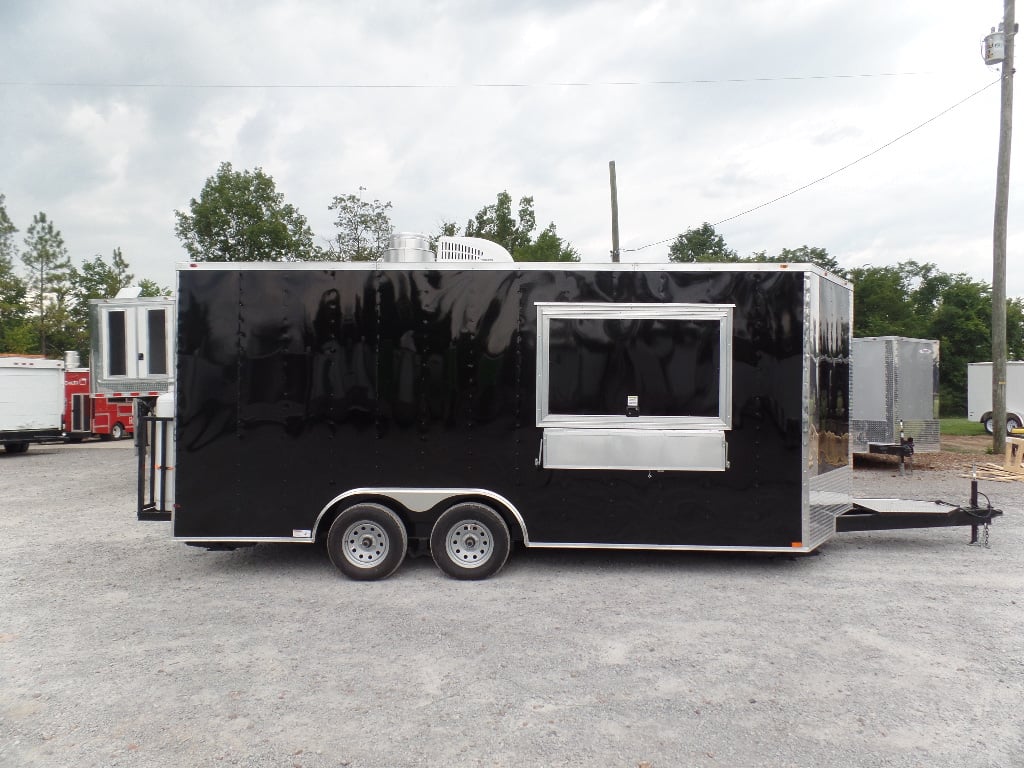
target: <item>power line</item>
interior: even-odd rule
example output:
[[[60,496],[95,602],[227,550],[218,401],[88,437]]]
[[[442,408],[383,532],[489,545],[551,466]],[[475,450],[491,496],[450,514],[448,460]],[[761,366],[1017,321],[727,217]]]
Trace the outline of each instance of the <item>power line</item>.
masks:
[[[574,88],[704,85],[802,81],[884,78],[932,75],[932,72],[883,72],[874,73],[735,78],[603,81],[498,82],[454,83],[219,83],[157,82],[153,83],[133,82],[41,81],[24,80],[0,81],[0,87],[75,88],[177,89],[215,90],[219,89],[266,90],[367,90],[380,89],[437,90],[470,88],[475,89],[517,89],[551,87],[570,87]]]
[[[926,126],[979,95],[993,86],[1001,82],[1002,77],[988,84],[911,129],[864,155],[822,176],[799,187],[753,207],[713,223],[715,227],[771,205],[807,189],[834,176],[875,155]],[[672,237],[635,248],[622,249],[623,252],[633,252],[670,242],[677,238]]]

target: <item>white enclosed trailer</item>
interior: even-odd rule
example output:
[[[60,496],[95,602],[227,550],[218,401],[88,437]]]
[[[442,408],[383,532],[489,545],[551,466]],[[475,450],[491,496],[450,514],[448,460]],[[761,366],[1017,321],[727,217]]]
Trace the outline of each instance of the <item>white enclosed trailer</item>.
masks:
[[[853,452],[874,452],[872,447],[900,445],[901,437],[912,442],[914,452],[937,452],[940,448],[940,430],[938,418],[939,341],[892,336],[853,338],[852,348],[851,443]]]
[[[992,362],[987,362],[968,363],[968,419],[982,423],[990,435],[993,431],[992,418]],[[1024,369],[1024,361],[1009,361],[1006,365],[1006,426],[1008,432],[1021,427],[1024,422]]]
[[[60,438],[62,434],[62,419],[64,407],[64,365],[63,361],[26,357],[0,357],[0,442],[8,453],[24,453],[31,443]]]

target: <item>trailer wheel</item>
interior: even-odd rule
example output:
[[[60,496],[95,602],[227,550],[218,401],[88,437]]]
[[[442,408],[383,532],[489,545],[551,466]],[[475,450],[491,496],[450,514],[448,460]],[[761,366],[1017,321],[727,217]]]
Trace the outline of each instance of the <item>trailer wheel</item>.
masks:
[[[121,440],[125,434],[125,430],[122,424],[119,422],[113,425],[110,432],[110,436],[112,440]]]
[[[407,534],[404,524],[393,511],[381,505],[372,503],[361,503],[345,509],[331,525],[327,539],[328,554],[336,567],[348,577],[357,580],[373,580],[387,578],[400,566],[405,557],[407,548]]]
[[[490,507],[476,503],[461,503],[452,507],[442,514],[433,527],[430,538],[431,553],[435,563],[447,576],[464,580],[482,580],[498,572],[504,565],[509,555],[511,543],[508,527],[500,515]]]
[[[29,442],[17,442],[15,443],[8,443],[4,445],[6,453],[18,454],[27,452],[29,448]]]
[[[1014,414],[1007,414],[1006,419],[1006,428],[1007,434],[1011,434],[1013,429],[1018,429],[1022,426],[1019,417]],[[989,435],[994,434],[994,420],[990,414],[986,414],[982,421],[984,428]]]

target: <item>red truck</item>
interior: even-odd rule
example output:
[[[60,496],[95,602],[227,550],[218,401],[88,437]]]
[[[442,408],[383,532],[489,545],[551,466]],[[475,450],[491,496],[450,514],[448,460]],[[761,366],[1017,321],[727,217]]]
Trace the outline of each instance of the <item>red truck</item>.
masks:
[[[156,391],[103,393],[93,392],[90,386],[91,377],[89,369],[77,368],[65,370],[65,408],[64,421],[67,439],[71,442],[79,442],[85,438],[92,437],[117,440],[134,433],[134,414],[135,400],[141,397],[155,398],[160,393]]]

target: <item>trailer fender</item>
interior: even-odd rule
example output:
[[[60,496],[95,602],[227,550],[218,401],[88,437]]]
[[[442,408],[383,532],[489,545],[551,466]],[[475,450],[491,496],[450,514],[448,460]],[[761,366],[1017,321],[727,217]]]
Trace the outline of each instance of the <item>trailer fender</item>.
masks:
[[[334,516],[334,511],[339,511],[355,501],[378,501],[385,504],[392,502],[414,513],[425,513],[449,500],[466,501],[476,500],[487,503],[503,516],[511,530],[520,532],[521,536],[512,535],[513,539],[521,539],[527,547],[530,543],[525,521],[516,506],[502,495],[485,489],[473,488],[437,488],[429,489],[388,487],[390,488],[355,488],[340,494],[324,505],[317,517],[314,529],[314,538],[320,535],[325,516],[329,522]]]

